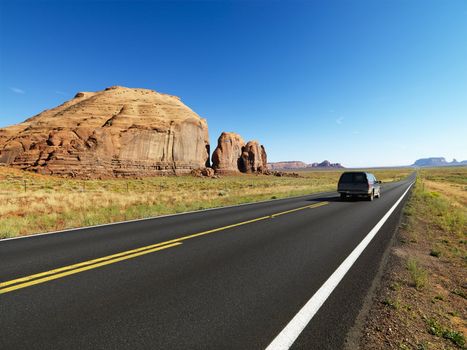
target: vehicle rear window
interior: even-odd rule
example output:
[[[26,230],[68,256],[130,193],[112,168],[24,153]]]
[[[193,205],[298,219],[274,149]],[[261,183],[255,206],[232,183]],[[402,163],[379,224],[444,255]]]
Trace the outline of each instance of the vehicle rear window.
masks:
[[[343,173],[341,177],[339,182],[344,183],[365,183],[367,182],[366,175],[363,173]]]

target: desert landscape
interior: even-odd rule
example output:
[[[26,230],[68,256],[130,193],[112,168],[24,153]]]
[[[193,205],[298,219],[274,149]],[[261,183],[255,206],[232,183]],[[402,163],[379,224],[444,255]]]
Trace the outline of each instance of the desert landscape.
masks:
[[[32,1],[0,0],[0,350],[250,349],[279,350],[467,350],[467,45],[467,2],[410,0],[296,1],[111,0]]]
[[[334,190],[343,166],[329,161],[307,165],[302,162],[268,163],[265,147],[257,141],[246,141],[236,132],[222,132],[211,157],[207,122],[182,103],[180,98],[150,90],[113,86],[97,92],[78,92],[72,100],[36,115],[19,124],[0,129],[0,237],[4,238],[157,216],[216,207]],[[412,169],[396,169],[376,170],[375,174],[385,182],[399,180],[411,173]]]
[[[0,239],[4,239],[156,217],[235,205],[290,198],[318,193],[334,193],[340,175],[346,170],[342,164],[326,161],[307,164],[301,161],[268,162],[266,148],[257,141],[246,141],[236,132],[222,132],[211,155],[207,122],[181,102],[180,98],[150,90],[113,86],[102,91],[77,93],[73,99],[15,125],[0,129]],[[465,266],[467,201],[466,192],[467,167],[461,166],[464,162],[447,162],[443,157],[418,159],[412,166],[393,168],[351,169],[371,172],[384,184],[396,183],[416,174],[416,182],[405,211],[395,245],[391,249],[381,284],[374,293],[369,312],[360,322],[363,328],[361,338],[350,340],[351,345],[370,350],[396,346],[400,349],[465,346],[466,318],[466,303],[462,270]]]

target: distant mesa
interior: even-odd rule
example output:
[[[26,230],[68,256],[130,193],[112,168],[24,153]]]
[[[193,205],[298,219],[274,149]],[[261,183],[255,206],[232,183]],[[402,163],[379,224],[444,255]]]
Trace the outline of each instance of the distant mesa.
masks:
[[[427,158],[423,158],[416,160],[412,166],[423,167],[431,167],[448,166],[463,165],[467,165],[467,160],[462,161],[460,162],[455,159],[454,158],[452,162],[445,161],[447,160],[443,157],[431,157]]]
[[[219,174],[233,174],[241,172],[244,173],[264,173],[267,169],[267,155],[264,146],[259,144],[257,141],[248,141],[247,144],[239,134],[232,132],[223,132],[218,139],[218,144],[212,155],[212,168]]]
[[[138,89],[114,86],[100,92],[78,92],[74,98],[53,109],[47,110],[19,124],[0,129],[0,163],[27,170],[35,171],[40,173],[74,177],[121,176],[141,176],[188,173],[193,169],[209,166],[209,142],[207,121],[200,117],[176,97],[147,89]]]
[[[303,169],[307,167],[307,164],[301,161],[283,161],[281,162],[272,162],[267,164],[268,168],[271,170],[278,170],[297,169]]]
[[[288,170],[297,169],[320,168],[344,168],[344,166],[339,163],[332,163],[327,160],[320,163],[314,163],[308,164],[301,161],[288,161],[268,163],[267,165],[270,170]]]

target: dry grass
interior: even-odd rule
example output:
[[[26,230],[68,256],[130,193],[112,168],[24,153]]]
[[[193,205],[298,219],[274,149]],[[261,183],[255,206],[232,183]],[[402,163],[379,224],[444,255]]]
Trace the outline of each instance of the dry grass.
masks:
[[[393,249],[381,288],[376,298],[381,302],[373,304],[364,332],[361,344],[362,350],[389,349],[465,349],[467,333],[467,282],[465,273],[467,265],[467,207],[465,202],[467,175],[467,167],[448,168],[422,169],[419,173],[417,183],[405,208],[402,226],[399,232],[399,241]]]
[[[188,211],[306,194],[323,191],[334,190],[338,179],[342,171],[303,171],[300,178],[252,175],[226,176],[219,179],[199,178],[190,176],[170,177],[157,177],[127,180],[123,179],[95,180],[78,180],[39,175],[0,166],[0,238],[4,238],[30,234],[99,224]],[[389,169],[382,171],[375,171],[376,175],[389,180],[399,179],[409,173],[411,169]]]
[[[423,182],[427,190],[434,192],[441,193],[444,195],[450,197],[450,203],[460,208],[467,206],[467,185],[457,184],[459,183],[442,182],[429,180],[425,179]]]

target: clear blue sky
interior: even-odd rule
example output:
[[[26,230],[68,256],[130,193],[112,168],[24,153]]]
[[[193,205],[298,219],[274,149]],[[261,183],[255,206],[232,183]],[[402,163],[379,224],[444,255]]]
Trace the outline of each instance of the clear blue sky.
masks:
[[[53,107],[72,97],[79,91],[97,91],[113,85],[148,88],[180,96],[185,103],[208,121],[212,148],[221,131],[236,131],[246,139],[257,139],[266,146],[270,161],[297,160],[312,162],[327,159],[349,166],[410,165],[416,158],[432,156],[467,159],[467,0],[272,1],[210,1],[206,2],[104,1],[59,1],[10,2],[1,0],[0,7],[0,127],[17,123],[47,108]]]

